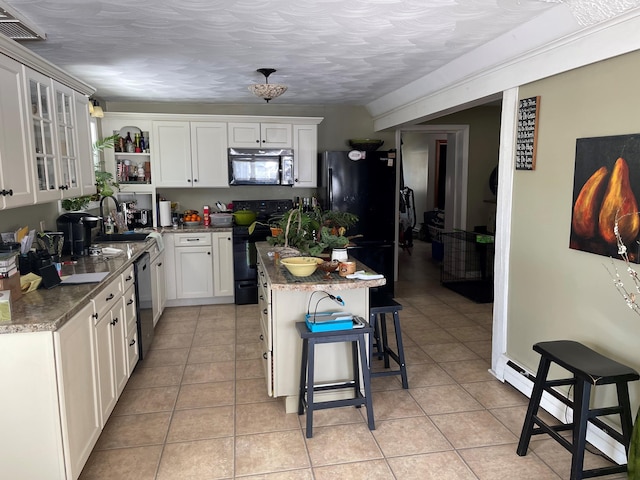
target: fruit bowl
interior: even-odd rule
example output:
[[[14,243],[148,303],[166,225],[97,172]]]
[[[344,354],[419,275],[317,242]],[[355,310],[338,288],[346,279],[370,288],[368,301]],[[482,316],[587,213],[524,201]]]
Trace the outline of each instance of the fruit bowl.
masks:
[[[289,257],[287,258],[281,258],[280,262],[293,276],[300,277],[305,277],[314,273],[319,264],[323,262],[322,258],[312,257]]]

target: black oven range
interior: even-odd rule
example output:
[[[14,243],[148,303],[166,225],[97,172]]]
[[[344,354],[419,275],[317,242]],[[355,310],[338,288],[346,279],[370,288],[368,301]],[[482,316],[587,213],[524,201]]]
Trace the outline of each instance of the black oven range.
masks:
[[[271,218],[282,215],[293,207],[293,200],[279,199],[281,200],[233,200],[233,211],[248,210],[256,212],[258,224],[252,234],[248,234],[248,226],[233,225],[233,246],[235,305],[258,304],[258,288],[256,262],[256,252],[255,243],[266,240],[271,234],[268,224]]]

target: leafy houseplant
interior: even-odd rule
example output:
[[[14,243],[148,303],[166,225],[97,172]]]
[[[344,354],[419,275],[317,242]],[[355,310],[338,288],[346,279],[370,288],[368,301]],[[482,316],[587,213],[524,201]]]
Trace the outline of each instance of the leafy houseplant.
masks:
[[[86,208],[90,202],[92,197],[91,195],[87,195],[83,196],[75,197],[62,200],[61,204],[64,209],[68,211],[78,211],[82,210]]]
[[[320,207],[316,207],[306,212],[299,208],[289,210],[276,225],[269,225],[280,230],[272,230],[276,234],[266,239],[272,245],[293,248],[304,254],[318,256],[325,250],[336,248],[345,248],[351,239],[344,235],[346,230],[356,224],[358,219],[356,215],[347,212],[333,211],[323,211]],[[250,226],[249,232],[254,231]]]

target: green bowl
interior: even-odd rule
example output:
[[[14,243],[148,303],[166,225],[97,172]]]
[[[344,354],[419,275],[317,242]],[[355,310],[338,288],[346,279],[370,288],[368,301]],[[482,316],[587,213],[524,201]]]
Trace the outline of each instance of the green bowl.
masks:
[[[241,210],[239,211],[233,212],[234,219],[236,224],[242,226],[247,226],[252,224],[256,219],[256,213],[252,211],[246,210]]]

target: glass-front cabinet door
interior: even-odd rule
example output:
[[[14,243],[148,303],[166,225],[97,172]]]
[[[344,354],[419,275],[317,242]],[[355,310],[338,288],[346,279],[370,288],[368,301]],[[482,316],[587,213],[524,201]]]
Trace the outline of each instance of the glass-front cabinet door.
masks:
[[[59,186],[54,135],[53,100],[52,83],[50,79],[35,72],[27,71],[31,108],[31,118],[33,141],[35,167],[36,193],[37,201],[45,201],[59,199],[61,196]]]
[[[79,164],[76,144],[77,134],[75,126],[75,119],[73,91],[61,85],[54,84],[55,96],[55,109],[57,128],[57,140],[59,149],[60,169],[59,187],[63,192],[63,197],[76,196],[81,194],[81,186],[79,176]]]

